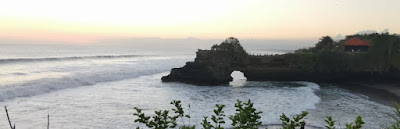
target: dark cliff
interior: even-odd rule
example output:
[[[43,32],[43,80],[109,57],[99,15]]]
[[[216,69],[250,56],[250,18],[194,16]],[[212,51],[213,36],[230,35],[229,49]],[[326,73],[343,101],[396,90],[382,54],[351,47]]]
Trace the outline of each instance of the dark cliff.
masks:
[[[375,58],[368,53],[352,53],[330,50],[323,50],[315,52],[299,52],[280,55],[276,55],[256,56],[247,54],[242,47],[236,38],[229,38],[219,45],[215,45],[209,50],[198,50],[196,54],[196,59],[192,62],[188,62],[181,68],[174,68],[168,76],[161,77],[163,82],[180,82],[198,85],[215,85],[228,84],[232,79],[231,74],[234,70],[243,72],[248,81],[301,81],[324,82],[336,82],[340,83],[350,81],[352,82],[357,81],[365,82],[382,81],[396,81],[400,80],[399,68],[400,64],[400,53],[394,52],[389,59]],[[379,60],[389,60],[386,62]],[[385,63],[375,63],[380,61]]]
[[[229,75],[235,70],[243,71],[247,64],[248,60],[248,56],[239,42],[236,38],[229,38],[219,45],[214,45],[211,50],[198,50],[196,53],[196,58],[194,62],[187,62],[185,66],[181,68],[176,68],[172,69],[170,75],[162,77],[162,82],[182,82],[191,84],[202,85],[217,85],[229,83],[233,78]]]

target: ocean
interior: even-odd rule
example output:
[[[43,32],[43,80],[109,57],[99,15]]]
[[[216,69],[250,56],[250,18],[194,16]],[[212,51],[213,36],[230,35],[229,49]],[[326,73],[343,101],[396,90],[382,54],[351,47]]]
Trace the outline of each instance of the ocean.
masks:
[[[302,111],[308,111],[309,115],[305,118],[307,124],[317,128],[324,127],[324,120],[326,115],[332,115],[339,127],[344,127],[346,122],[353,122],[357,115],[362,115],[366,123],[366,128],[380,128],[388,126],[393,122],[387,114],[392,114],[391,107],[372,101],[366,96],[349,91],[330,84],[321,86],[311,82],[260,82],[246,81],[242,73],[238,72],[231,73],[235,80],[228,85],[218,86],[198,86],[180,83],[162,83],[160,77],[168,75],[171,68],[181,67],[188,61],[193,61],[195,57],[195,51],[185,51],[177,50],[173,51],[137,49],[129,47],[107,46],[74,46],[52,45],[1,45],[0,50],[0,106],[7,106],[11,120],[17,128],[26,129],[32,129],[47,128],[47,115],[50,114],[50,128],[59,129],[107,129],[111,128],[132,129],[141,125],[134,122],[134,107],[138,107],[148,114],[154,114],[154,111],[174,108],[169,103],[173,100],[181,100],[186,112],[191,114],[190,124],[199,126],[204,116],[211,116],[216,104],[226,104],[225,112],[227,116],[235,114],[234,105],[237,99],[245,101],[250,99],[254,102],[256,109],[263,112],[261,120],[264,125],[273,125],[280,124],[279,116],[283,113],[290,116],[298,114]],[[5,112],[3,110],[0,114],[0,128],[8,128],[8,123]],[[288,51],[258,49],[254,52],[265,54],[280,54]],[[226,117],[225,127],[230,127],[229,119]]]

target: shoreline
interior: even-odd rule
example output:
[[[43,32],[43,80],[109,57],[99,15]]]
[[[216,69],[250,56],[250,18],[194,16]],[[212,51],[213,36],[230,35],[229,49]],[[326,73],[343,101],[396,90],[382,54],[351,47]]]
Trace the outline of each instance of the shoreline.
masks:
[[[392,83],[394,82],[386,83],[379,83],[371,84],[365,83],[353,82],[351,83],[345,83],[337,84],[340,88],[345,89],[357,94],[361,94],[367,96],[369,100],[388,106],[393,107],[394,102],[396,102],[400,104],[400,83]]]

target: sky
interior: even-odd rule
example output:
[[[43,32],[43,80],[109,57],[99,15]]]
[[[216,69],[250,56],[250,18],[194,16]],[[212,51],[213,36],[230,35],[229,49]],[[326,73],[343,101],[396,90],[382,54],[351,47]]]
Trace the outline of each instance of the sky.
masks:
[[[214,39],[224,39],[232,36],[241,39],[266,40],[302,40],[317,39],[322,36],[329,35],[333,37],[339,34],[344,35],[352,34],[366,30],[373,30],[380,31],[386,29],[391,33],[400,33],[400,0],[0,0],[0,41],[12,43],[18,41],[30,43],[47,42],[62,44],[94,44],[106,41],[116,41],[120,39],[145,38],[178,39],[195,38],[207,40]]]

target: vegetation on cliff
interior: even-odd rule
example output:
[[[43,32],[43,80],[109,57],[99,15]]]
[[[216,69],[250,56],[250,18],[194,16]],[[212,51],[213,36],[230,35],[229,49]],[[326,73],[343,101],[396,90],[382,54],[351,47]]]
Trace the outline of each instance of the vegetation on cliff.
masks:
[[[162,81],[167,82],[175,81],[199,85],[214,85],[227,84],[234,79],[229,75],[235,70],[242,70],[247,66],[248,62],[248,55],[242,46],[237,38],[230,37],[218,45],[213,45],[210,50],[198,50],[196,54],[196,58],[194,62],[187,62],[185,66],[181,68],[176,68],[172,69],[170,75],[162,77]]]
[[[372,74],[388,72],[399,71],[400,65],[399,61],[400,59],[400,37],[397,35],[393,35],[386,33],[382,34],[374,33],[376,34],[359,35],[355,35],[347,36],[346,39],[337,42],[332,40],[329,36],[322,37],[315,47],[305,49],[301,49],[297,50],[294,54],[297,58],[292,58],[291,64],[293,68],[298,69],[303,71],[318,72],[328,73],[339,72],[367,72]],[[349,39],[354,37],[362,39],[370,42],[371,44],[367,52],[348,52],[344,51],[344,42]]]
[[[223,51],[227,51],[233,54],[246,54],[246,52],[242,46],[241,45],[238,39],[234,37],[230,37],[228,38],[220,44],[218,45],[219,44],[214,44],[211,48],[211,50]]]
[[[224,60],[224,63],[227,63],[227,60],[232,66],[237,67],[244,67],[248,61],[248,55],[247,53],[241,45],[238,39],[234,37],[229,37],[224,41],[218,45],[219,44],[214,44],[211,48],[211,53],[213,53],[213,57],[210,58],[218,58],[216,59],[220,61]],[[215,60],[215,62],[219,62],[217,61]]]

